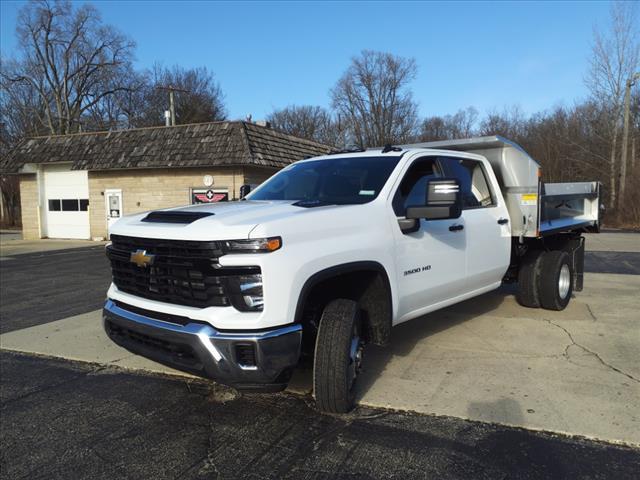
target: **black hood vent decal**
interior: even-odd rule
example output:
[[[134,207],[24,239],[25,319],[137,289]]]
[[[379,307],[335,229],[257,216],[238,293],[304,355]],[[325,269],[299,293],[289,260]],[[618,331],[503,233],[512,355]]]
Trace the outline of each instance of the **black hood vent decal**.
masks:
[[[176,210],[174,211],[154,211],[149,213],[146,217],[141,220],[142,222],[159,223],[184,224],[189,224],[202,218],[215,215],[211,212],[196,212]]]

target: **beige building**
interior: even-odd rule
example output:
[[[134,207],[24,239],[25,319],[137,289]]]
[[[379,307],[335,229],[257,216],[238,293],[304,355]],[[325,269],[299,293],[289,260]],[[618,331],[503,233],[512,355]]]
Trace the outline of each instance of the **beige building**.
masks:
[[[105,239],[109,225],[124,215],[155,209],[198,203],[239,199],[242,184],[259,184],[278,170],[294,161],[329,152],[329,146],[284,134],[267,127],[245,122],[215,122],[171,127],[159,127],[32,138],[24,141],[2,163],[0,171],[20,175],[20,183],[23,235],[25,239],[62,238]]]

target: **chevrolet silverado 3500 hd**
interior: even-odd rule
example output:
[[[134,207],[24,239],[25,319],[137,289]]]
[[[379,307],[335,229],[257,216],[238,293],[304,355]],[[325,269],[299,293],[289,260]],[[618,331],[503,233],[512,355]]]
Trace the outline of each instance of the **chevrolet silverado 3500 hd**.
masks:
[[[280,171],[240,201],[160,210],[124,217],[112,226],[107,251],[114,275],[104,310],[104,327],[109,337],[124,348],[162,363],[244,390],[276,391],[285,388],[302,355],[314,356],[313,386],[318,407],[326,412],[347,412],[353,405],[356,380],[363,361],[363,347],[369,343],[383,345],[388,342],[392,326],[498,288],[504,282],[517,282],[517,300],[525,307],[563,310],[574,292],[582,289],[584,241],[581,232],[599,230],[599,183],[542,184],[539,165],[514,143],[500,137],[483,137],[336,154],[299,161]]]

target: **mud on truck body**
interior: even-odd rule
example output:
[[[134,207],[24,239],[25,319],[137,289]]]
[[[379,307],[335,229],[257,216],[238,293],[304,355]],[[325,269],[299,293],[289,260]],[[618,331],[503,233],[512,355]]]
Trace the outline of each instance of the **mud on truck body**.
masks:
[[[124,348],[167,365],[247,391],[278,391],[284,389],[302,356],[313,359],[313,391],[319,409],[343,413],[352,408],[366,344],[386,345],[393,326],[495,289],[506,282],[517,283],[517,299],[524,307],[564,310],[573,293],[583,288],[584,231],[599,231],[599,183],[543,184],[540,167],[521,147],[501,137],[483,137],[335,154],[303,160],[286,167],[239,201],[159,210],[125,217],[112,226],[107,253],[114,273],[103,315],[107,336]]]

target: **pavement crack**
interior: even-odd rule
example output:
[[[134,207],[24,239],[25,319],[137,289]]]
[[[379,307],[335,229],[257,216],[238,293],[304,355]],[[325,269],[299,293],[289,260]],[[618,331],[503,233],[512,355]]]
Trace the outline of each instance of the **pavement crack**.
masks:
[[[640,383],[640,379],[637,378],[606,362],[599,354],[576,342],[571,333],[565,328],[548,319],[543,319],[548,323],[553,326],[560,329],[565,332],[571,342],[571,343],[566,346],[562,356],[569,361],[571,361],[568,351],[571,346],[575,346],[597,359],[602,365],[609,369],[626,377],[635,382]]]
[[[590,315],[594,321],[597,321],[597,317],[596,316],[593,312],[589,304],[586,304],[587,309]]]

